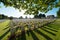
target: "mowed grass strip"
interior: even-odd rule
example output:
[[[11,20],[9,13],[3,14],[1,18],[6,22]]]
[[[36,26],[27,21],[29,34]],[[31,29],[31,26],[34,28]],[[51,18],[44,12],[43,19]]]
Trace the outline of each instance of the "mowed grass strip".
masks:
[[[57,32],[55,37],[54,40],[60,40],[60,19],[58,19],[53,23],[50,24],[44,27],[47,29],[49,29],[54,31]]]
[[[43,27],[43,29],[50,32],[54,35],[56,35],[57,32],[47,29]]]
[[[33,40],[33,38],[30,32],[28,30],[26,33],[26,40]]]
[[[56,39],[54,40],[60,40],[60,19],[56,20],[56,25],[57,23],[56,27],[58,30],[58,32],[56,34]]]
[[[8,38],[5,37],[9,34],[9,28],[5,30],[4,29],[9,26],[8,25],[10,22],[10,20],[6,20],[8,21],[5,21],[1,23],[0,24],[0,40],[4,40]]]
[[[46,38],[43,38],[45,37],[40,34],[34,31],[33,32],[35,33],[39,40],[46,40]]]
[[[57,19],[55,22],[48,25],[47,26],[54,29],[59,30],[60,28],[60,19]]]
[[[55,40],[60,40],[60,29],[59,29],[56,35]]]
[[[8,32],[6,36],[5,35],[3,39],[0,40],[8,40],[9,37],[7,36],[10,36],[10,32]]]
[[[34,33],[31,29],[30,32],[32,36],[33,40],[39,40],[35,33]]]
[[[54,28],[59,31],[56,33],[56,35],[55,40],[60,40],[60,19],[58,19],[52,24],[50,25],[54,25],[51,27]]]
[[[44,30],[43,31],[40,27],[37,31],[39,31],[42,35],[43,36],[48,40],[52,40],[56,37],[54,36],[53,35],[49,33]]]
[[[49,30],[57,32],[58,30],[55,29],[48,26],[44,26],[44,28],[49,29]]]

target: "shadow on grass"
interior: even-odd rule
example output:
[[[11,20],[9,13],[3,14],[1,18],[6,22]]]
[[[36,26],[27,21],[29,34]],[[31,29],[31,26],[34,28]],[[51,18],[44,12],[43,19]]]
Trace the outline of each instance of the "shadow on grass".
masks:
[[[28,37],[30,33],[28,29],[27,32]]]
[[[30,32],[34,40],[39,40],[35,34],[34,34],[32,30],[30,30]]]
[[[2,29],[4,30],[8,29],[10,24],[6,25],[6,28]]]
[[[43,30],[55,36],[57,35],[43,28],[40,28]]]
[[[26,40],[26,38],[25,31],[22,31],[21,35],[18,36],[18,40]]]
[[[4,30],[5,30],[9,28],[9,26],[3,29]]]
[[[50,28],[44,27],[44,28],[57,32],[57,30],[54,30],[54,27],[53,29],[50,25],[46,25]],[[52,29],[51,30],[51,28],[52,28]]]
[[[38,30],[36,30],[34,31],[38,33],[47,39],[48,40],[54,40],[40,31]]]
[[[10,29],[8,30],[1,36],[0,35],[0,40],[3,38],[9,33]]]

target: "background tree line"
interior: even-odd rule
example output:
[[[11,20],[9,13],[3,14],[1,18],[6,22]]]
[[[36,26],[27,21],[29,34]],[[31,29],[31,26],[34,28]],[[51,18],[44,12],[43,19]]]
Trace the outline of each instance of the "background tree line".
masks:
[[[0,19],[8,19],[8,16],[4,15],[5,14],[0,14]]]
[[[46,15],[44,14],[40,14],[42,13],[35,15],[34,18],[46,18]]]
[[[3,14],[0,14],[0,19],[12,19],[15,18],[11,16],[9,17]]]

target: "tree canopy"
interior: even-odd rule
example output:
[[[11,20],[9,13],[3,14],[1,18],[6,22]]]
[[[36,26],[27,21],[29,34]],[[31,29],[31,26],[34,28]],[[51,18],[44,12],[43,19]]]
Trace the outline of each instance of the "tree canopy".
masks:
[[[57,13],[57,17],[60,18],[60,7],[59,10]]]
[[[51,10],[55,7],[60,7],[60,0],[0,0],[0,2],[1,2],[6,6],[13,6],[15,8],[20,9],[18,10],[25,9],[26,9],[26,12],[24,13],[29,14],[35,14],[33,15],[38,14],[38,11],[45,12],[45,13],[49,11],[50,10]]]

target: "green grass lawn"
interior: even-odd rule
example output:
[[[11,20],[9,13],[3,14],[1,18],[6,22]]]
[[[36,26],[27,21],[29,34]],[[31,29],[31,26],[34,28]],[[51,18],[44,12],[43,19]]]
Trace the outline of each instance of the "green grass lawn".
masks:
[[[52,23],[40,28],[38,28],[32,31],[33,30],[28,31],[17,38],[17,40],[60,40],[60,20],[57,19],[54,23]],[[0,39],[3,40],[7,40],[8,36],[9,34],[10,36],[9,28],[9,24],[10,20],[0,23]]]
[[[56,40],[60,40],[60,19],[57,19],[55,22],[48,25],[44,27],[47,31],[47,29],[54,31],[53,33],[56,34],[55,38],[52,39]]]
[[[1,23],[0,24],[0,40],[7,40],[8,36],[9,34],[10,36],[9,29],[9,24],[10,20],[7,20]]]

